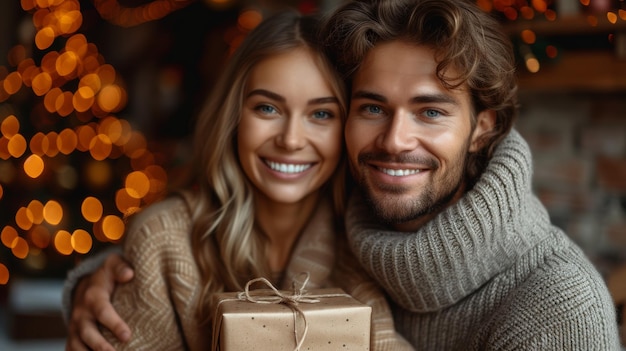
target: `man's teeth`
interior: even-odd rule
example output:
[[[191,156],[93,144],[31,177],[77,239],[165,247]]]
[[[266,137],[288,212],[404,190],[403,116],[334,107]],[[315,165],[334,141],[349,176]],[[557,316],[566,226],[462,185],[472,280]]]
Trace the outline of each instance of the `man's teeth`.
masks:
[[[270,161],[266,161],[266,162],[271,169],[282,173],[298,173],[303,172],[311,167],[311,164],[292,164],[278,163]]]
[[[379,168],[380,171],[391,176],[405,176],[412,175],[420,172],[419,171],[418,169],[395,169]]]

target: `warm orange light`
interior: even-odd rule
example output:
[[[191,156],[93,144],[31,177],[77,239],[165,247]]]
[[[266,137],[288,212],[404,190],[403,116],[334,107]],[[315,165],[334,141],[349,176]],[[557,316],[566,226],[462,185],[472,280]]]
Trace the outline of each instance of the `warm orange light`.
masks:
[[[57,201],[51,200],[45,204],[43,213],[45,221],[52,225],[56,225],[60,223],[63,217],[63,209]]]
[[[110,112],[115,111],[120,109],[122,100],[122,90],[116,85],[107,85],[102,89],[98,95],[97,100],[98,105],[102,110],[106,112]]]
[[[78,138],[76,134],[72,129],[67,128],[60,132],[56,140],[58,151],[64,154],[68,155],[72,153],[76,148],[78,142]]]
[[[72,233],[70,241],[72,247],[75,251],[79,253],[84,254],[90,251],[93,243],[93,241],[89,233],[82,229],[77,229]]]
[[[3,136],[10,139],[12,137],[16,135],[19,131],[20,125],[19,121],[14,115],[10,115],[4,119],[0,125],[0,130]]]
[[[616,13],[612,12],[607,12],[607,19],[610,23],[615,24],[617,21],[618,17]]]
[[[66,91],[57,97],[55,104],[55,108],[58,113],[63,117],[68,116],[74,109],[72,99],[73,101],[73,95],[70,91]]]
[[[17,134],[15,135],[9,139],[8,144],[8,150],[11,156],[18,158],[22,156],[26,150],[27,146],[27,144],[25,139],[21,134]]]
[[[125,182],[126,189],[130,196],[136,198],[143,198],[148,192],[150,188],[150,183],[149,179],[146,174],[140,171],[134,171],[127,175]]]
[[[73,98],[73,105],[75,110],[79,112],[84,112],[90,109],[94,102],[95,98],[94,92],[91,88],[87,86],[83,86],[78,89]]]
[[[150,193],[160,193],[166,190],[167,182],[167,174],[165,170],[161,167],[157,165],[151,165],[146,167],[145,171],[148,176],[150,180]]]
[[[92,73],[88,73],[90,74],[87,74],[81,78],[78,86],[80,87],[84,87],[85,86],[91,88],[93,92],[97,92],[101,90],[102,85],[101,84],[100,77],[96,74]]]
[[[77,149],[84,152],[88,151],[91,140],[97,135],[93,128],[89,125],[84,125],[76,128],[76,132],[78,139]]]
[[[7,160],[11,157],[11,156],[8,150],[8,145],[9,139],[3,136],[0,136],[0,159]]]
[[[21,0],[21,5],[23,10],[25,11],[29,11],[34,9],[36,5],[35,0]]]
[[[554,46],[552,45],[548,45],[546,48],[546,54],[548,57],[553,59],[557,57],[558,53],[558,49]]]
[[[43,249],[47,248],[50,244],[51,240],[51,235],[49,231],[45,226],[41,225],[36,225],[29,233],[30,242],[38,248]]]
[[[48,26],[49,27],[45,27],[38,31],[35,37],[35,43],[38,49],[42,50],[46,49],[51,46],[54,40],[55,36],[54,30],[53,28]]]
[[[29,252],[29,246],[25,239],[19,236],[14,239],[14,241],[12,245],[12,252],[15,257],[22,259],[26,258]]]
[[[116,192],[115,200],[116,206],[119,211],[125,215],[129,215],[136,212],[140,207],[140,199],[130,196],[126,190],[127,189],[121,189]]]
[[[110,85],[115,83],[116,73],[115,69],[109,64],[104,64],[99,67],[96,73],[97,73],[100,78],[101,81],[103,86]]]
[[[17,233],[16,229],[10,226],[5,226],[0,234],[0,238],[4,246],[11,249],[15,238],[18,237],[18,233]]]
[[[15,217],[15,221],[18,227],[19,227],[24,230],[27,230],[31,228],[33,224],[33,215],[30,209],[29,209],[25,207],[20,207],[16,213]]]
[[[56,234],[54,238],[54,242],[55,248],[58,252],[64,255],[69,255],[73,252],[73,248],[71,242],[71,235],[68,231],[64,230],[59,230]]]
[[[53,131],[51,132],[47,133],[46,138],[48,141],[47,147],[45,151],[45,154],[50,157],[54,157],[59,153],[58,144],[57,139],[58,141],[58,133],[57,133]]]
[[[534,32],[531,30],[523,30],[520,35],[525,44],[534,44],[536,40],[536,36]]]
[[[74,34],[67,40],[65,45],[66,51],[71,51],[75,53],[80,57],[84,57],[86,54],[88,45],[86,37],[82,34]]]
[[[78,56],[73,52],[69,51],[62,54],[57,58],[56,63],[56,70],[60,76],[67,76],[76,70],[78,63]]]
[[[22,78],[20,73],[18,72],[12,72],[4,79],[3,86],[6,92],[11,95],[15,94],[19,91],[22,86]]]
[[[0,285],[5,285],[8,283],[10,275],[9,276],[9,272],[7,268],[4,264],[0,263]]]
[[[108,136],[103,134],[97,134],[90,142],[89,147],[89,151],[92,157],[96,160],[100,161],[105,159],[111,154],[112,148],[112,144]]]
[[[99,199],[92,197],[88,197],[83,200],[81,207],[81,212],[84,218],[88,221],[93,223],[99,221],[103,213],[103,206]]]
[[[35,76],[32,82],[32,88],[34,93],[38,96],[42,96],[48,92],[51,88],[52,84],[52,78],[49,73],[45,72],[41,72]]]
[[[145,137],[139,132],[133,131],[129,140],[124,146],[124,152],[127,156],[131,158],[140,157],[144,153],[147,148],[147,141]]]
[[[238,25],[245,31],[249,31],[253,29],[262,21],[263,17],[259,11],[255,10],[246,10],[241,13],[238,18]]]
[[[36,200],[33,200],[29,203],[28,208],[31,212],[33,216],[32,220],[34,224],[41,224],[43,221],[43,210],[44,206],[43,205],[40,201]]]
[[[48,142],[46,136],[42,132],[38,132],[31,138],[29,146],[30,148],[31,153],[35,154],[36,155],[41,156],[45,154],[45,150],[43,148],[44,139],[47,143]],[[46,145],[47,149],[48,145]]]
[[[65,34],[72,33],[78,30],[82,24],[82,15],[80,11],[68,11],[59,16],[58,23],[58,28],[60,32]]]
[[[114,241],[118,240],[122,237],[124,233],[125,227],[124,223],[121,218],[111,215],[107,215],[104,219],[102,223],[102,227],[103,231],[107,238]]]
[[[46,94],[44,98],[44,105],[45,107],[48,112],[53,113],[57,111],[56,104],[57,99],[63,94],[63,92],[60,88],[56,87],[51,89],[46,93]]]
[[[98,126],[98,133],[107,135],[114,145],[121,137],[123,132],[122,125],[116,117],[112,116],[107,117],[103,118]]]

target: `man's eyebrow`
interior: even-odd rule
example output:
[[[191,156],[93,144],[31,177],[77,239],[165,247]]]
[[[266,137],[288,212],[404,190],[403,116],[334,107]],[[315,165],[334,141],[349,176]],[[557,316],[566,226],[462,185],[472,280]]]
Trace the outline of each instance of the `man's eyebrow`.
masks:
[[[429,93],[427,94],[419,95],[411,98],[410,102],[414,104],[421,103],[445,103],[457,105],[460,103],[451,96],[446,94],[434,93]],[[388,100],[385,96],[369,91],[361,90],[353,93],[352,99],[367,99],[377,101],[385,104]]]
[[[246,99],[254,95],[260,95],[280,102],[284,102],[287,100],[282,96],[280,95],[264,89],[256,89],[251,91],[246,95]]]
[[[368,99],[377,101],[382,102],[387,102],[387,99],[382,95],[372,92],[371,91],[359,90],[360,91],[355,91],[352,95],[352,99],[360,99],[358,98],[364,99]]]
[[[440,94],[436,93],[434,94],[429,94],[419,95],[410,99],[411,103],[446,103],[456,105],[460,104],[455,98],[449,95],[445,94]]]

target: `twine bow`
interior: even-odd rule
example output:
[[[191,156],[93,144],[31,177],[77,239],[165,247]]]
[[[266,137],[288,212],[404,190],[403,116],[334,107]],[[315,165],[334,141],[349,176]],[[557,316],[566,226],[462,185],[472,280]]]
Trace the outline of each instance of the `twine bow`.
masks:
[[[298,305],[301,303],[316,303],[320,302],[320,298],[329,297],[345,297],[350,295],[344,294],[328,294],[312,295],[306,293],[305,287],[308,282],[310,277],[308,272],[303,272],[305,279],[299,286],[295,278],[293,282],[293,293],[289,295],[275,288],[267,278],[258,278],[250,280],[246,285],[244,291],[238,293],[238,299],[255,303],[268,304],[283,304],[291,308],[293,312],[294,322],[294,336],[296,343],[295,351],[299,351],[303,344],[308,331],[308,323],[305,315]],[[271,289],[270,294],[251,294],[250,290],[250,286],[258,282],[262,283]],[[301,316],[304,323],[304,328],[301,338],[298,337],[297,323],[298,315]]]

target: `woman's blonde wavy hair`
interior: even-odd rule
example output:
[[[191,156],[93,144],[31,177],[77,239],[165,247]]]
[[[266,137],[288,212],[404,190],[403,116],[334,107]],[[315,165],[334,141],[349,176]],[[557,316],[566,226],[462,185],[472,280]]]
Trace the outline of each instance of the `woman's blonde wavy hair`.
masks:
[[[255,65],[266,58],[298,48],[306,48],[314,55],[319,68],[328,77],[333,93],[339,98],[342,120],[346,115],[346,94],[342,81],[319,47],[318,33],[319,23],[315,17],[301,15],[294,11],[285,11],[272,15],[249,34],[230,59],[207,102],[197,119],[194,140],[194,175],[200,198],[192,207],[191,212],[193,225],[191,234],[193,253],[202,277],[202,295],[198,312],[200,319],[206,321],[210,310],[210,296],[213,292],[242,290],[248,280],[257,277],[267,277],[271,275],[264,252],[266,238],[253,231],[255,217],[252,185],[246,177],[238,159],[236,145],[237,129],[242,111],[243,93],[249,74]],[[332,191],[338,226],[341,226],[345,199],[345,156],[341,158],[340,165],[331,179],[320,191]]]

